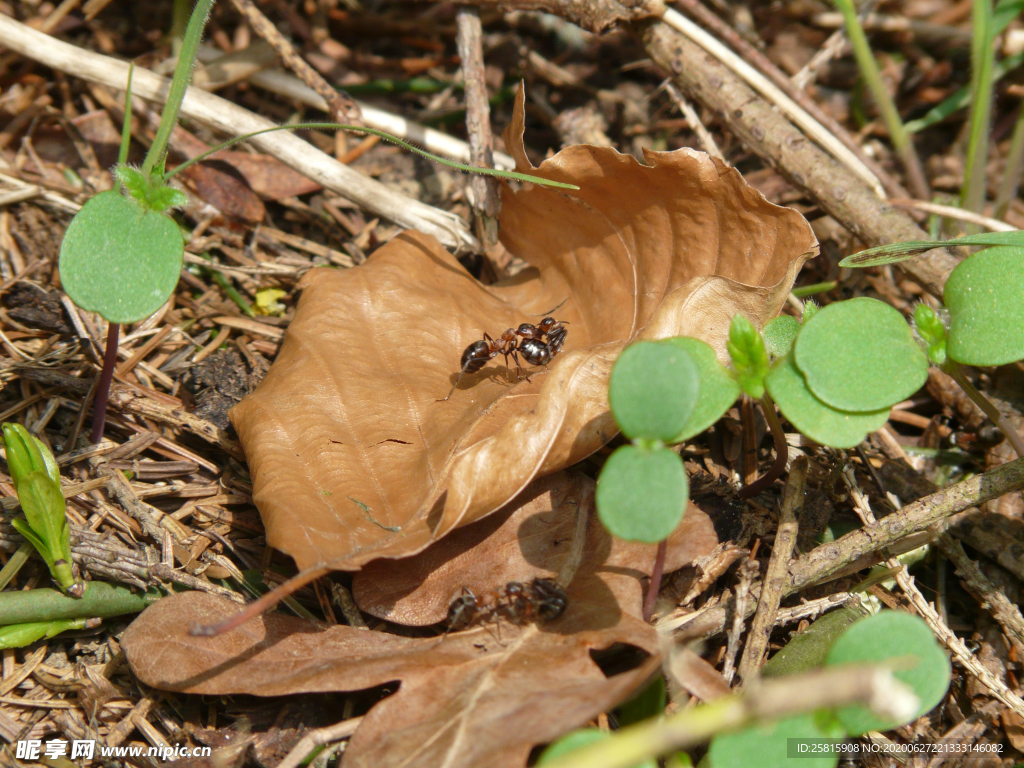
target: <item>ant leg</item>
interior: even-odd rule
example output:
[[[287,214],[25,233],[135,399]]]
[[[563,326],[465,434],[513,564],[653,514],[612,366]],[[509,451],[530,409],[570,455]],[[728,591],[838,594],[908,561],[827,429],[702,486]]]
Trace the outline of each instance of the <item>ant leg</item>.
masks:
[[[516,350],[512,350],[510,353],[515,361],[517,369],[517,375],[519,379],[525,378],[529,383],[531,380],[528,374],[522,366]]]
[[[458,385],[465,370],[464,368],[457,377],[456,381],[453,385],[451,389],[445,398],[435,400],[435,402],[443,402],[448,400],[454,392]]]

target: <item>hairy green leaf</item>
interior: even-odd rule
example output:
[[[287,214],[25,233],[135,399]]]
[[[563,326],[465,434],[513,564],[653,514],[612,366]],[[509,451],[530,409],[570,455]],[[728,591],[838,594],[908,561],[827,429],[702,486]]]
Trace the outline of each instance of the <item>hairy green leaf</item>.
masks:
[[[616,362],[611,375],[609,387],[609,399],[613,415],[623,434],[632,439],[669,441],[682,432],[696,406],[701,387],[698,369],[687,351],[680,346],[660,342],[642,341],[627,347]]]
[[[908,323],[897,310],[881,301],[864,297],[836,303],[823,308],[803,326],[793,348],[793,360],[805,378],[809,389],[819,400],[836,409],[854,412],[873,411],[891,406],[910,396],[922,386],[927,376],[928,360],[916,342]]]
[[[68,228],[61,246],[59,268],[63,286],[76,305],[88,311],[97,312],[112,323],[131,323],[151,315],[167,300],[177,283],[182,265],[184,244],[178,226],[170,217],[144,208],[133,199],[111,190],[92,197],[75,216]]]
[[[1024,247],[1003,247],[989,248],[974,255],[956,267],[950,275],[944,289],[944,299],[950,314],[950,324],[947,352],[950,358],[962,364],[981,366],[993,366],[1007,364],[1024,358]]]
[[[915,720],[935,707],[944,697],[951,681],[951,665],[946,653],[936,640],[930,628],[920,617],[900,611],[884,610],[877,614],[856,622],[832,646],[827,658],[827,666],[861,663],[892,663],[894,677],[909,686],[921,701],[916,714],[904,721],[884,720],[863,705],[852,705],[837,711],[836,716],[850,735],[859,735],[871,730],[884,731]]]
[[[648,542],[658,542],[667,538],[680,522],[685,511],[689,493],[688,479],[681,459],[675,452],[665,448],[650,448],[628,445],[619,448],[608,458],[600,474],[596,491],[596,504],[599,517],[609,532],[621,539]]]
[[[831,407],[820,400],[808,389],[806,382],[790,355],[774,364],[765,381],[766,387],[786,418],[804,435],[822,444],[837,448],[850,448],[859,444],[869,432],[877,431],[888,419],[890,408],[858,413],[842,411]]]

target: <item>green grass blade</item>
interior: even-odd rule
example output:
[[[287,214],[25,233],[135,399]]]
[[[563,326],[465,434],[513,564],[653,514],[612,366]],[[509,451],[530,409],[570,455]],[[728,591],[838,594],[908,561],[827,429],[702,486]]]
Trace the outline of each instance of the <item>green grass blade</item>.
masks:
[[[908,122],[904,125],[908,133],[916,133],[938,123],[971,103],[971,91],[969,87],[964,87],[955,92],[920,118]],[[993,83],[998,82],[1007,74],[1015,70],[1024,63],[1024,52],[1008,57],[995,65],[993,71]]]
[[[981,213],[986,195],[985,169],[987,164],[992,102],[994,56],[993,45],[993,12],[991,0],[973,0],[972,5],[972,65],[971,82],[972,104],[969,128],[969,137],[965,167],[964,185],[961,192],[961,208]],[[968,225],[968,231],[977,229],[978,225]]]
[[[933,249],[942,247],[976,245],[999,246],[1003,245],[1024,246],[1024,231],[1014,231],[1012,232],[980,233],[944,241],[911,241],[880,246],[863,251],[847,257],[840,262],[839,267],[860,268],[896,263]]]
[[[386,132],[367,127],[326,122],[313,122],[311,123],[297,123],[265,129],[231,139],[185,162],[166,174],[165,179],[170,178],[191,166],[224,149],[259,135],[282,130],[323,129],[346,130],[374,135],[435,162],[461,171],[533,183],[549,187],[578,190],[579,186],[555,181],[517,172],[477,167],[455,162],[430,153]]]
[[[213,4],[213,0],[198,0],[190,18],[166,102],[162,111],[160,124],[153,142],[143,164],[143,173],[148,176],[157,168],[162,168],[166,154],[168,142],[172,131],[177,123],[182,101],[192,76],[192,72],[201,38]]]

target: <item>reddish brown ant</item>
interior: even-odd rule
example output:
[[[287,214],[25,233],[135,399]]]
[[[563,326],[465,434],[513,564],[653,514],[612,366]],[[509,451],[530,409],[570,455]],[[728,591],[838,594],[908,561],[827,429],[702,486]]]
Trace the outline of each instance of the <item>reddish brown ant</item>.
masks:
[[[446,397],[438,401],[447,401],[455,391],[463,375],[471,374],[480,370],[486,362],[500,354],[504,356],[507,368],[509,357],[515,362],[518,379],[525,378],[530,381],[529,377],[523,368],[519,358],[519,352],[529,364],[538,366],[547,365],[560,350],[567,335],[566,323],[547,316],[537,325],[523,323],[517,329],[509,328],[497,339],[493,339],[485,331],[483,340],[474,342],[465,349],[460,360],[461,369],[452,388]]]
[[[513,624],[522,625],[534,622],[542,623],[556,619],[565,611],[568,601],[565,591],[552,579],[536,578],[528,586],[518,582],[509,582],[502,589],[485,593],[478,597],[467,590],[450,604],[447,620],[449,631],[457,631],[486,621],[504,619]]]

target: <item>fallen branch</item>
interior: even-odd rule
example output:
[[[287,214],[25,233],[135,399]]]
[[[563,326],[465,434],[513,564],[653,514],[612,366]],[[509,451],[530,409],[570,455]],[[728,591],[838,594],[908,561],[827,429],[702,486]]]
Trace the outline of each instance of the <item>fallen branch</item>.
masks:
[[[634,27],[652,60],[672,74],[675,84],[688,96],[715,111],[729,129],[748,146],[814,199],[822,208],[864,242],[872,246],[927,237],[909,215],[879,199],[871,187],[810,140],[726,67],[663,21],[635,22]],[[959,261],[946,250],[937,250],[901,263],[899,267],[933,294],[940,296],[946,278]]]
[[[322,185],[374,214],[432,235],[445,245],[456,249],[475,248],[478,244],[458,217],[415,200],[351,169],[292,133],[282,131],[253,137],[250,141],[253,145]],[[128,63],[79,48],[39,32],[0,13],[0,44],[30,59],[88,81],[123,90],[128,81]],[[181,114],[234,136],[273,128],[274,123],[226,100],[197,88],[188,88],[182,105]],[[135,67],[133,79],[133,94],[148,100],[163,103],[169,87],[169,81],[143,68]]]
[[[901,510],[878,521],[876,525],[855,530],[837,540],[818,547],[797,560],[790,566],[788,581],[783,592],[784,597],[812,585],[834,578],[850,563],[893,544],[906,537],[943,521],[949,516],[1024,487],[1024,459],[1017,459],[980,475],[977,475],[905,506]],[[716,606],[693,617],[666,617],[660,628],[677,630],[677,639],[693,639],[710,636],[724,631],[727,615],[726,606]],[[760,596],[761,586],[760,582],[751,587],[751,595]]]

